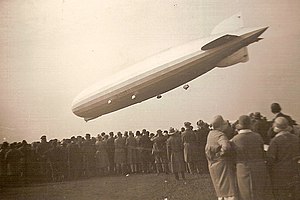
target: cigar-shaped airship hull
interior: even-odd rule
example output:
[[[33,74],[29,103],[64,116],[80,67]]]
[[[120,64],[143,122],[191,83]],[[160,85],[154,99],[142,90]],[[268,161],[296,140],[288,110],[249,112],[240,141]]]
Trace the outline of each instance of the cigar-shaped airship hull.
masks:
[[[234,31],[229,31],[219,34],[214,34],[207,38],[195,40],[183,45],[173,48],[171,48],[134,65],[107,79],[85,90],[76,97],[73,102],[72,109],[73,113],[87,121],[94,119],[102,115],[107,114],[154,97],[160,98],[162,94],[175,88],[185,84],[211,70],[216,67],[227,67],[242,62],[248,61],[248,57],[247,46],[252,43],[259,41],[259,37],[268,27],[249,29],[239,27]],[[239,14],[228,19],[231,20],[235,17],[239,19]],[[224,28],[224,22],[219,26]],[[185,85],[184,88],[187,89],[189,85]]]

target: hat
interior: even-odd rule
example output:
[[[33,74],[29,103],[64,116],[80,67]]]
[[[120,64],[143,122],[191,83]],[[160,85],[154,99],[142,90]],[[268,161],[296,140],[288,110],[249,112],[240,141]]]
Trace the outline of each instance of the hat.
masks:
[[[271,105],[271,109],[272,113],[277,113],[281,111],[281,108],[279,104],[277,103],[272,103]]]
[[[42,135],[40,139],[46,139],[46,135],[43,135],[43,137]]]
[[[211,124],[212,124],[212,125],[214,129],[221,128],[223,128],[226,124],[227,126],[227,123],[223,118],[221,115],[218,115],[214,117]]]
[[[260,112],[255,112],[254,114],[254,118],[257,119],[261,119],[262,117]]]
[[[175,130],[173,127],[170,127],[169,131],[169,135],[174,135],[176,131]]]
[[[277,118],[276,118],[273,124],[274,132],[278,133],[282,131],[291,131],[292,129],[293,128],[289,126],[289,123],[287,119],[283,117],[279,117]]]
[[[191,123],[189,122],[184,122],[184,126],[186,127],[190,127],[191,125]]]
[[[243,129],[250,129],[251,127],[251,119],[250,117],[246,115],[243,115],[239,117],[238,124],[237,123],[236,128],[240,130]]]
[[[157,133],[162,133],[162,131],[163,130],[159,129],[158,128]]]
[[[199,120],[198,122],[197,120],[197,125],[200,126],[204,124],[203,120]]]

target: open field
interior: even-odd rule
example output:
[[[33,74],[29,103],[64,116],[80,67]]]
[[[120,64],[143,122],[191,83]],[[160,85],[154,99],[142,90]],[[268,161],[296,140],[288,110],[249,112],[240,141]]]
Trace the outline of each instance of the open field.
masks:
[[[99,177],[85,180],[57,183],[41,184],[37,184],[24,187],[2,188],[0,195],[0,199],[7,199],[22,200],[35,199],[39,200],[46,199],[52,200],[56,199],[89,200],[97,199],[102,200],[120,199],[141,200],[147,199],[152,200],[161,200],[165,199],[172,200],[198,199],[209,200],[216,199],[215,193],[210,179],[209,175],[187,175],[186,181],[176,181],[172,175],[168,175],[162,174],[157,176],[154,174],[147,174],[145,175],[135,175],[108,177]]]
[[[215,193],[209,174],[196,175],[186,174],[186,180],[176,181],[173,175],[169,175],[161,174],[157,176],[156,174],[132,174],[134,175],[123,176],[98,177],[76,181],[71,181],[52,183],[36,184],[32,184],[22,187],[9,187],[0,189],[0,199],[11,200],[76,200],[149,200],[212,200],[217,199]],[[299,185],[297,186],[297,200],[300,195]],[[272,200],[271,195],[267,195],[267,199]]]

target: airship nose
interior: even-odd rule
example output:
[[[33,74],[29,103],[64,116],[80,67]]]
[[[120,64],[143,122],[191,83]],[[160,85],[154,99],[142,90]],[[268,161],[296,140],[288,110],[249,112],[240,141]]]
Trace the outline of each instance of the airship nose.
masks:
[[[80,107],[82,103],[81,102],[81,95],[77,95],[79,96],[75,97],[72,103],[71,108],[72,112],[76,115],[79,116],[79,111],[80,113],[79,107]]]

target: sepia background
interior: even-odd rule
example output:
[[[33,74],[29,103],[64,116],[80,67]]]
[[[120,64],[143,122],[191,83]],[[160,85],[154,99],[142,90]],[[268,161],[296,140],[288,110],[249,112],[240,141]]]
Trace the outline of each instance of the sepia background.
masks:
[[[279,102],[283,108],[283,112],[292,116],[296,121],[300,122],[299,90],[300,82],[300,38],[299,13],[300,1],[296,0],[277,1],[273,0],[242,0],[238,1],[208,0],[166,0],[162,1],[134,0],[119,1],[115,0],[104,1],[60,0],[2,0],[0,6],[0,143],[6,140],[10,142],[26,139],[30,142],[36,140],[44,133],[49,138],[61,138],[82,135],[89,131],[93,136],[101,132],[146,129],[153,131],[159,128],[166,129],[170,127],[180,128],[185,120],[195,124],[200,119],[209,122],[214,115],[221,114],[228,120],[234,121],[242,114],[259,111],[269,119],[273,117],[269,107],[272,102]],[[144,102],[101,117],[87,123],[73,114],[71,110],[72,101],[77,94],[90,85],[164,49],[175,46],[200,37],[208,36],[214,27],[224,19],[241,11],[246,27],[267,26],[271,27],[262,35],[265,39],[249,46],[249,62],[222,69],[217,68],[189,83],[190,87],[187,91],[180,87],[167,93],[159,100],[154,98]]]

